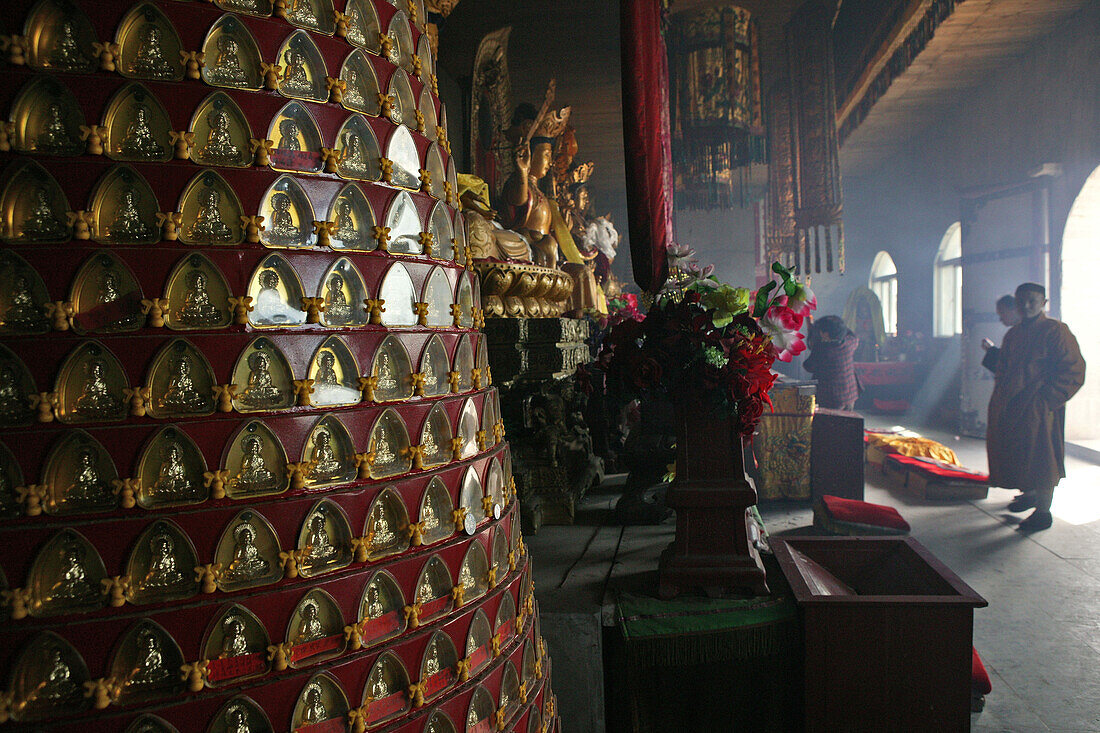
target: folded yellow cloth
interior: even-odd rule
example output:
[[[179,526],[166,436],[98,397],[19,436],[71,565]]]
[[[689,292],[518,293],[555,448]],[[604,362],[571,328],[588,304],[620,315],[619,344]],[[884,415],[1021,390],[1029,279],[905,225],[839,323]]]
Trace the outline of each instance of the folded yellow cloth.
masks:
[[[868,434],[868,446],[876,448],[886,453],[895,453],[907,456],[933,458],[954,465],[961,465],[954,451],[946,446],[931,439],[913,435],[905,436],[882,434]]]

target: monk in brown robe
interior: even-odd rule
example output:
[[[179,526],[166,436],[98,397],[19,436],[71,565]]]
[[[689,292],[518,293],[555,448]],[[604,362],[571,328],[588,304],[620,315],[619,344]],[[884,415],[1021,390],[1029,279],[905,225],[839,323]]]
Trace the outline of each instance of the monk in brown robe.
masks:
[[[1018,526],[1021,531],[1029,532],[1050,528],[1052,521],[1050,509],[1054,488],[1065,475],[1064,442],[1065,403],[1083,386],[1086,367],[1076,339],[1065,324],[1045,316],[1046,294],[1042,285],[1027,282],[1016,289],[1015,300],[1022,320],[1008,331],[996,358],[995,385],[988,409],[987,449],[991,485],[1023,491],[1009,505],[1009,511],[1024,511],[1032,507],[1036,510]]]

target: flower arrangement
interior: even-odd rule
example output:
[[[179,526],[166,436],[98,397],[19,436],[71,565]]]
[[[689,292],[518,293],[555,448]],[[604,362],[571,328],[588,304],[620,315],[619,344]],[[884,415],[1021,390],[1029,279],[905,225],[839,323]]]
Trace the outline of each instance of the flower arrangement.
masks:
[[[691,260],[692,250],[678,245],[668,249],[674,277],[643,315],[635,303],[625,303],[613,313],[601,356],[611,376],[638,394],[663,393],[676,400],[689,396],[735,420],[742,435],[751,436],[766,404],[770,405],[768,394],[776,376],[770,369],[776,360],[788,361],[806,348],[801,328],[805,317],[817,306],[813,292],[795,280],[789,270],[778,263],[772,265],[773,278],[755,292],[720,282],[713,274],[713,267],[701,268]]]

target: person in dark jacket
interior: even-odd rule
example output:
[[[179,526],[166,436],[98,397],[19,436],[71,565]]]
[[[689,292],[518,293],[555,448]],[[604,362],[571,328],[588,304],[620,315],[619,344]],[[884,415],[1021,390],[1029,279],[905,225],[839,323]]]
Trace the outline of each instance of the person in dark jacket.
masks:
[[[998,319],[1007,328],[1011,328],[1019,323],[1022,319],[1014,295],[1006,295],[999,298],[995,306]],[[982,338],[981,347],[986,353],[982,361],[982,366],[995,373],[1000,350],[990,338]]]
[[[860,341],[839,316],[831,315],[816,320],[810,329],[809,342],[811,353],[804,363],[805,369],[813,374],[818,383],[816,395],[818,405],[830,409],[853,410],[858,394],[858,387],[853,364],[854,356]]]

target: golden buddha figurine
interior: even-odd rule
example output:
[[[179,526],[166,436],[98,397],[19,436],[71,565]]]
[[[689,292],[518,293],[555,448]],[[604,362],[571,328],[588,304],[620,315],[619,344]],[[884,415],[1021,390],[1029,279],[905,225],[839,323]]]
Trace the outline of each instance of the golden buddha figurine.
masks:
[[[358,248],[364,240],[364,235],[357,230],[351,213],[352,209],[351,202],[345,199],[338,202],[336,208],[336,231],[332,238],[340,242],[340,247],[348,249]],[[331,324],[333,322],[330,309],[326,311],[326,316]]]
[[[183,449],[177,441],[171,441],[164,447],[164,458],[159,468],[157,477],[149,491],[153,497],[167,501],[174,501],[187,498],[195,492],[196,486],[189,480],[183,458]]]
[[[416,599],[416,603],[425,604],[435,600],[437,595],[432,583],[430,577],[425,577],[417,588]]]
[[[322,508],[313,514],[309,520],[309,531],[306,538],[307,556],[307,563],[315,570],[335,560],[337,556],[337,549],[329,537],[326,525],[326,518]]]
[[[374,439],[374,449],[375,453],[374,466],[379,467],[387,467],[391,465],[396,461],[397,457],[390,443],[385,424],[379,424],[376,435]]]
[[[217,48],[218,52],[213,64],[209,69],[209,74],[213,82],[223,86],[238,87],[248,87],[248,76],[242,66],[238,55],[240,47],[236,39],[227,33],[223,33],[217,40]]]
[[[41,305],[35,303],[30,278],[27,274],[18,270],[11,280],[10,305],[3,313],[3,325],[10,329],[18,331],[37,331],[46,329],[47,321]]]
[[[239,615],[230,615],[222,622],[223,636],[219,658],[226,658],[242,656],[249,653],[248,644],[245,634],[245,624]]]
[[[236,490],[241,493],[253,493],[273,490],[279,487],[279,478],[268,467],[262,453],[264,445],[262,438],[257,435],[248,435],[242,441],[243,455],[241,459],[240,469],[236,477]]]
[[[358,5],[348,2],[347,11],[347,31],[345,37],[351,44],[361,47],[365,47],[367,42],[363,27],[362,17]],[[350,90],[352,84],[349,77],[348,85]]]
[[[86,377],[79,396],[75,401],[74,410],[79,416],[92,420],[105,420],[120,419],[124,414],[124,405],[122,399],[116,395],[112,394],[106,379],[107,365],[102,359],[94,358],[86,363],[85,368]]]
[[[301,726],[316,724],[323,722],[327,719],[327,710],[322,697],[322,691],[320,686],[316,681],[309,684],[305,694],[305,705],[302,713]]]
[[[385,679],[384,670],[379,669],[377,674],[371,686],[370,695],[373,700],[380,700],[386,698],[391,694],[389,687]]]
[[[366,151],[360,136],[353,133],[346,133],[344,139],[344,148],[343,159],[340,165],[341,172],[346,176],[357,178],[367,178],[370,174],[370,167],[366,155]]]
[[[142,631],[139,640],[139,657],[137,665],[126,678],[126,686],[147,687],[160,685],[172,678],[172,671],[166,666],[160,640],[153,631],[147,629]]]
[[[107,304],[116,301],[119,296],[117,275],[113,271],[105,270],[100,279],[99,288],[96,299],[99,304]]]
[[[319,639],[324,636],[324,629],[319,616],[319,608],[317,602],[311,598],[304,603],[301,612],[301,616],[295,637],[292,643],[297,645]]]
[[[325,311],[325,319],[328,324],[334,326],[347,324],[351,318],[351,309],[343,290],[344,284],[343,276],[335,272],[330,278],[327,284]]]
[[[316,388],[325,388],[340,387],[339,378],[335,369],[336,359],[335,355],[332,351],[324,350],[318,356],[318,370],[315,379]]]
[[[273,325],[289,324],[295,320],[297,314],[285,300],[279,289],[281,277],[275,269],[267,269],[260,274],[258,278],[260,289],[256,297],[255,306],[255,316],[253,320],[261,323]]]
[[[224,715],[225,733],[252,733],[248,719],[248,715],[244,705],[240,703],[232,703]]]
[[[238,397],[245,405],[257,408],[272,408],[283,404],[285,399],[283,394],[273,380],[270,370],[270,359],[267,354],[261,351],[256,351],[249,355],[248,360],[249,372],[248,383],[244,392]]]
[[[111,500],[110,488],[106,481],[102,478],[96,465],[96,454],[94,449],[88,447],[81,449],[78,458],[78,470],[73,483],[64,494],[64,503],[75,505],[79,508],[101,505]]]
[[[145,23],[139,31],[139,43],[136,53],[127,70],[133,76],[152,79],[172,79],[176,71],[163,55],[161,30],[155,23]]]
[[[203,162],[218,165],[225,165],[238,162],[242,154],[241,149],[233,143],[230,127],[231,121],[229,114],[223,110],[215,108],[207,116],[207,120],[210,130],[206,143],[199,149],[198,153]]]
[[[474,589],[475,584],[475,580],[470,569],[469,563],[464,562],[460,569],[458,580],[458,584],[466,590],[467,594],[471,593]]]
[[[366,100],[360,88],[359,79],[359,73],[356,69],[352,68],[347,71],[346,86],[346,90],[342,96],[344,106],[356,109],[364,109],[366,106]],[[350,41],[351,35],[348,36]]]
[[[429,497],[424,503],[422,508],[420,520],[424,528],[424,534],[430,534],[440,527],[439,522],[435,510],[433,502]]]
[[[25,391],[20,375],[15,366],[9,362],[0,363],[0,423],[7,424],[14,424],[24,420],[28,417],[29,411],[28,396]]]
[[[371,584],[367,590],[367,601],[365,613],[367,620],[374,620],[380,618],[385,612],[381,599],[381,594],[376,584]]]
[[[440,671],[440,655],[439,646],[437,638],[433,637],[428,646],[426,652],[426,656],[424,672],[425,676],[431,677]]]
[[[44,700],[54,704],[62,704],[74,698],[78,698],[83,694],[79,687],[72,679],[72,671],[63,658],[61,650],[54,648],[48,653],[48,671],[44,679],[37,688],[30,693],[27,698],[28,702],[39,700]]]
[[[221,194],[216,188],[208,187],[199,194],[199,206],[194,223],[188,232],[187,237],[194,241],[217,243],[226,243],[232,240],[232,230],[222,219],[220,207]]]
[[[61,238],[66,235],[66,227],[60,218],[54,213],[47,189],[43,186],[36,186],[31,196],[31,209],[18,228],[17,235],[20,239],[31,241],[51,240]]]
[[[33,145],[35,150],[39,152],[54,154],[75,154],[81,152],[81,144],[68,129],[64,116],[63,109],[59,103],[53,102],[46,109],[46,114]]]
[[[372,517],[371,530],[373,533],[372,548],[375,552],[386,550],[396,544],[398,539],[396,534],[390,523],[383,506],[380,503],[375,509]]]
[[[269,241],[274,245],[290,246],[300,244],[301,232],[300,228],[296,226],[294,216],[291,210],[293,203],[289,195],[282,191],[274,193],[271,197],[271,204],[273,211]]]
[[[286,70],[279,88],[286,93],[297,95],[309,95],[312,90],[307,68],[305,55],[298,48],[289,48],[284,52],[283,56]]]
[[[88,71],[93,63],[92,59],[80,49],[73,21],[67,19],[62,21],[57,29],[57,37],[52,50],[48,58],[48,66],[61,71]]]
[[[191,357],[186,353],[181,355],[173,361],[172,372],[166,390],[158,405],[160,409],[184,413],[197,413],[209,411],[213,406],[212,397],[199,391],[196,387],[191,373],[193,366]]]
[[[320,429],[314,440],[314,445],[310,455],[310,468],[306,475],[308,479],[315,482],[331,480],[340,476],[343,471],[343,467],[337,457],[331,443],[331,434],[328,430]]]
[[[74,604],[83,604],[97,599],[99,595],[98,590],[88,579],[85,564],[85,547],[78,542],[70,540],[65,542],[61,549],[62,570],[60,579],[52,585],[49,591],[48,601],[62,601]]]
[[[280,140],[276,147],[282,150],[293,152],[301,152],[301,147],[298,137],[300,131],[297,121],[291,118],[286,118],[279,123]]]
[[[392,361],[388,353],[383,351],[379,357],[378,367],[376,375],[378,379],[376,390],[384,393],[396,390],[398,386]]]
[[[186,585],[187,579],[178,567],[175,544],[171,536],[164,529],[154,533],[149,541],[150,559],[148,572],[138,585],[142,591],[175,591]]]
[[[150,113],[148,107],[143,104],[137,104],[134,110],[134,119],[128,126],[124,137],[116,149],[116,153],[131,158],[146,160],[156,160],[162,157],[166,149],[156,141],[149,121]]]
[[[222,312],[211,302],[207,286],[208,279],[206,274],[200,270],[195,270],[187,277],[188,287],[184,296],[184,302],[177,314],[177,318],[182,324],[192,327],[213,327],[218,325],[224,320]]]
[[[154,237],[154,227],[142,221],[140,212],[137,207],[139,195],[136,189],[132,187],[127,187],[122,194],[112,222],[107,229],[107,234],[112,241],[128,243],[144,241]]]
[[[256,579],[267,575],[271,569],[271,563],[262,557],[255,543],[256,539],[256,530],[248,523],[242,523],[233,530],[234,544],[233,558],[223,574],[224,579],[230,582],[237,582]]]
[[[288,21],[294,24],[314,28],[318,25],[318,20],[315,14],[312,6],[309,0],[290,0],[289,4],[290,6],[287,17]]]

